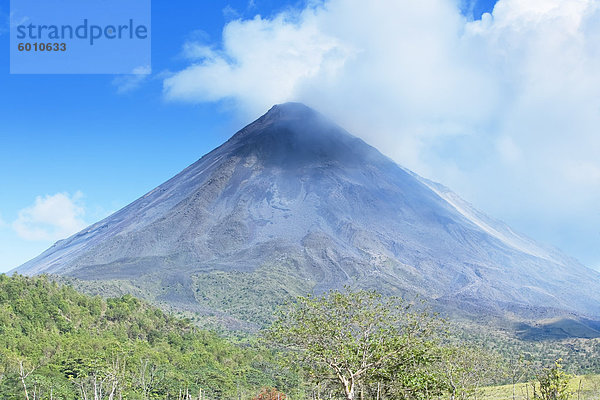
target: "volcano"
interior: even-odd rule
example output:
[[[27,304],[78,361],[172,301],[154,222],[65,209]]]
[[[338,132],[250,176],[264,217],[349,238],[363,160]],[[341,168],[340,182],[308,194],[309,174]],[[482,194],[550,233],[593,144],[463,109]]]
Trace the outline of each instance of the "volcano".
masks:
[[[600,275],[555,249],[542,245],[512,231],[509,227],[481,213],[444,186],[425,179],[399,165],[315,111],[297,102],[273,106],[268,112],[171,179],[109,217],[56,244],[15,271],[29,275],[45,273],[76,279],[97,290],[131,292],[176,309],[246,323],[260,324],[283,299],[300,294],[319,293],[346,285],[379,290],[385,294],[420,295],[442,306],[473,313],[512,313],[522,315],[558,311],[590,316],[600,316]]]

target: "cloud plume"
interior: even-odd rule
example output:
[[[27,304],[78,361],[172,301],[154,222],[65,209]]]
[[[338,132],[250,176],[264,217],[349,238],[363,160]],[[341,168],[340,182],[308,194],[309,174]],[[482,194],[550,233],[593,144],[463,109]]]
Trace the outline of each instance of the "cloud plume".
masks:
[[[537,238],[550,241],[591,264],[600,265],[600,209],[600,137],[597,133],[600,117],[600,0],[499,0],[492,13],[474,21],[462,15],[457,2],[451,0],[385,1],[332,0],[312,3],[304,9],[283,12],[273,17],[231,21],[223,30],[222,44],[190,42],[183,47],[191,65],[164,80],[164,92],[167,99],[194,102],[233,101],[247,118],[256,117],[273,104],[289,100],[302,101],[328,115],[405,166],[421,174],[447,184],[485,210]]]

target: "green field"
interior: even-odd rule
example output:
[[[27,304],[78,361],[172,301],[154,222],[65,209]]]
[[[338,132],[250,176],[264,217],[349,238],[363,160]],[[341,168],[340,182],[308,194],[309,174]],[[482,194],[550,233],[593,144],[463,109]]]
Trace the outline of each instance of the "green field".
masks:
[[[596,400],[600,399],[600,375],[585,375],[583,376],[575,376],[571,378],[569,385],[569,390],[573,393],[572,398],[582,400]],[[513,385],[502,385],[500,386],[493,386],[482,388],[477,398],[481,400],[513,400]],[[522,400],[527,399],[532,399],[532,383],[520,383],[514,386],[514,399]]]

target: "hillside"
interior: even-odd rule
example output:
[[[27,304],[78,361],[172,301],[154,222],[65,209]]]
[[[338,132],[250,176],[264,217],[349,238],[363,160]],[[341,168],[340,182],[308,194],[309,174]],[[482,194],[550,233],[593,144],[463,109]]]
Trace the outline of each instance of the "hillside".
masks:
[[[298,295],[341,287],[374,288],[385,294],[425,297],[443,311],[477,317],[481,315],[525,319],[573,317],[580,321],[593,321],[600,316],[600,274],[551,248],[536,243],[473,208],[448,189],[408,171],[312,109],[296,103],[278,105],[173,178],[112,215],[51,247],[44,253],[18,268],[17,272],[29,275],[48,273],[79,280],[83,289],[136,294],[167,308],[218,320],[233,329],[255,329],[267,322],[275,306]]]
[[[525,400],[532,398],[532,390],[531,386],[532,382],[519,383],[514,386],[514,398],[513,395],[513,385],[490,386],[482,388],[478,398],[481,400],[504,400],[508,399]],[[586,375],[582,376],[573,376],[569,381],[568,390],[573,394],[572,398],[580,400],[595,400],[600,398],[600,375]]]
[[[79,400],[86,397],[92,399],[95,386],[100,399],[182,399],[187,392],[195,399],[252,399],[265,388],[277,387],[291,398],[310,398],[324,388],[312,380],[314,367],[274,350],[254,345],[256,337],[234,342],[195,327],[187,320],[173,317],[129,295],[105,300],[76,292],[73,288],[50,281],[46,276],[32,277],[0,275],[0,398],[8,400],[24,399],[26,389],[30,399]],[[563,358],[569,373],[599,372],[598,357],[600,339],[570,339],[566,341],[521,341],[504,332],[492,329],[482,331],[481,327],[460,325],[439,321],[438,329],[432,335],[447,339],[431,342],[431,372],[446,391],[445,377],[449,367],[471,395],[477,393],[479,398],[503,398],[510,388],[506,386],[482,388],[484,384],[509,382],[520,357],[527,360],[529,367],[520,367],[520,380],[531,378],[541,366],[550,365],[556,358]],[[593,393],[595,380],[584,380],[586,394]]]
[[[115,398],[141,399],[146,398],[177,399],[179,394],[188,392],[197,397],[200,392],[207,399],[247,398],[268,386],[288,387],[294,382],[295,376],[275,367],[269,352],[256,350],[248,345],[236,345],[211,333],[192,326],[189,321],[172,317],[128,295],[106,300],[81,294],[67,286],[59,285],[43,277],[29,278],[17,275],[10,277],[0,274],[0,396],[3,400],[24,399],[25,388],[32,399],[34,391],[39,398],[50,398],[66,400],[83,398],[84,391],[89,398],[93,398],[94,385],[108,397],[112,391]],[[24,388],[20,378],[21,367],[27,375]]]

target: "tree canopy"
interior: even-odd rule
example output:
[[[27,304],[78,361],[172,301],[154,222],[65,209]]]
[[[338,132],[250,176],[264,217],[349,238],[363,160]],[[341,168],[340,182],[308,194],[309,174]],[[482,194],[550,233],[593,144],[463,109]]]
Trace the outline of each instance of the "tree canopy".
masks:
[[[249,344],[237,345],[213,333],[196,328],[189,321],[173,317],[129,295],[106,300],[81,294],[67,286],[62,286],[44,277],[0,276],[0,396],[3,400],[74,399],[177,399],[187,394],[195,399],[236,399],[241,396],[249,399],[265,387],[285,387],[289,383],[295,385],[295,377],[275,368],[271,352]]]
[[[332,291],[321,297],[308,296],[299,298],[297,302],[292,304],[267,331],[266,336],[280,345],[293,351],[308,368],[312,379],[326,385],[333,383],[347,400],[353,400],[359,392],[376,390],[379,398],[384,390],[396,398],[423,398],[441,393],[444,387],[436,368],[429,368],[438,362],[440,356],[434,335],[441,322],[425,311],[418,311],[411,305],[396,297],[385,298],[375,291],[362,291],[352,292],[348,290],[344,292]]]

